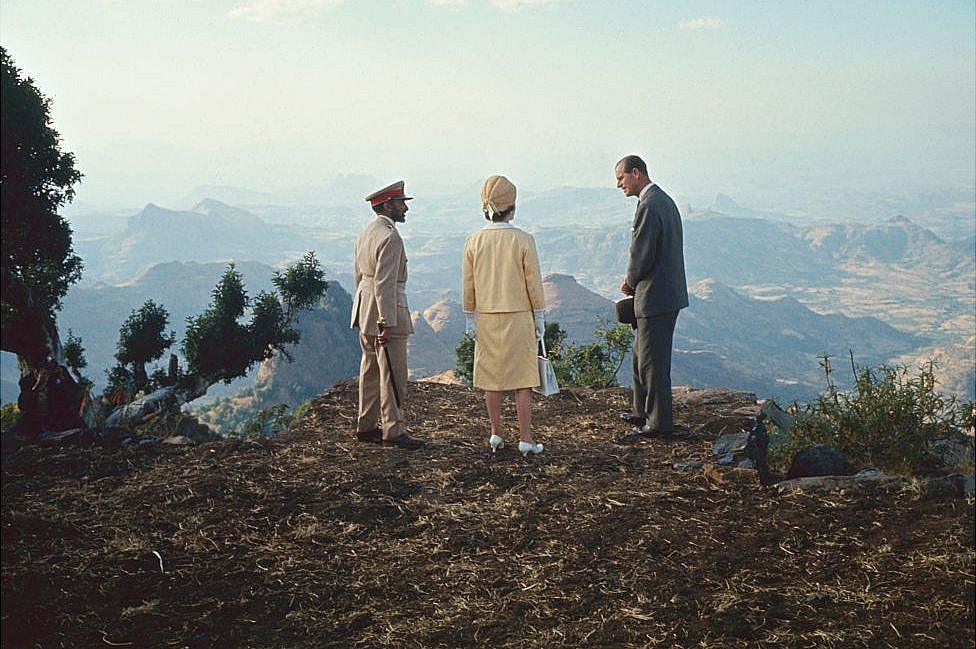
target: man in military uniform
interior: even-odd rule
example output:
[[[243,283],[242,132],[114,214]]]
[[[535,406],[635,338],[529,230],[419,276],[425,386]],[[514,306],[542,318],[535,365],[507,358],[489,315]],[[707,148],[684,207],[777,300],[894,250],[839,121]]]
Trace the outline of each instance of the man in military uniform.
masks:
[[[423,447],[424,443],[407,433],[404,421],[404,405],[407,377],[407,337],[414,332],[406,297],[407,261],[402,240],[395,224],[405,222],[409,197],[404,194],[404,181],[399,181],[366,196],[377,217],[360,233],[355,245],[354,278],[356,284],[350,327],[358,328],[362,355],[359,379],[359,409],[356,434],[359,441],[377,443],[413,450]]]

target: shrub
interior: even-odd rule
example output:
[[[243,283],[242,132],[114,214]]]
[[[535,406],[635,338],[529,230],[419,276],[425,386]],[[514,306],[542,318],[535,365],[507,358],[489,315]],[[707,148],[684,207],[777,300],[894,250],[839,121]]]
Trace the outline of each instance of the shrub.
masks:
[[[917,374],[911,374],[906,366],[858,367],[852,362],[856,383],[850,392],[839,392],[832,383],[829,357],[822,361],[827,380],[827,390],[812,403],[800,409],[784,443],[771,449],[771,462],[783,467],[797,451],[816,443],[829,444],[843,451],[854,467],[870,466],[891,471],[912,473],[939,465],[936,441],[963,438],[961,428],[973,425],[974,406],[972,402],[962,403],[937,391],[932,362],[922,367]]]
[[[294,417],[288,412],[289,406],[284,403],[260,410],[250,419],[244,422],[236,431],[236,435],[243,438],[264,438],[273,437],[282,431],[290,424]]]
[[[570,345],[560,351],[558,363],[554,363],[554,368],[561,383],[569,386],[599,388],[604,388],[617,385],[616,376],[630,350],[633,339],[633,331],[629,325],[611,325],[601,317],[594,332],[594,343],[578,345]]]
[[[13,429],[20,420],[21,418],[21,412],[16,403],[9,403],[2,406],[0,410],[0,429],[5,433]]]
[[[604,319],[600,319],[594,332],[595,341],[589,344],[575,345],[566,343],[566,334],[556,321],[546,323],[544,338],[548,355],[560,385],[564,387],[586,387],[601,388],[616,385],[616,376],[630,349],[633,337],[631,327],[624,325],[611,325]],[[472,385],[475,340],[465,333],[455,348],[455,374],[467,385]]]

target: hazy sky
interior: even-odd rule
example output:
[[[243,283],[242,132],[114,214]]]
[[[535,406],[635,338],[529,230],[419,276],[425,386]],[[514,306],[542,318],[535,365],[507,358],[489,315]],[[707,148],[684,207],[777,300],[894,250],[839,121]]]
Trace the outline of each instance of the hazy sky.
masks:
[[[381,179],[405,178],[416,190],[466,186],[491,173],[508,173],[524,187],[612,184],[611,165],[632,151],[645,156],[655,176],[691,191],[788,185],[807,192],[826,182],[873,190],[895,185],[972,185],[976,163],[976,19],[973,0],[911,1],[712,2],[514,0],[2,0],[0,39],[19,67],[54,101],[54,122],[86,175],[78,197],[94,204],[164,202],[202,184],[232,184],[263,190],[327,183],[338,173],[367,173]]]

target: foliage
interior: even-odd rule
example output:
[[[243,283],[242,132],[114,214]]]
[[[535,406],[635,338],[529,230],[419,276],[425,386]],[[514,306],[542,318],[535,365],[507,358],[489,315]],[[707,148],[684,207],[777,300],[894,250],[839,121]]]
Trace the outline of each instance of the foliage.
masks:
[[[630,326],[621,324],[611,325],[604,319],[600,319],[594,331],[594,342],[588,344],[561,346],[557,350],[557,358],[554,362],[554,369],[561,384],[579,387],[604,388],[617,385],[616,377],[619,370],[629,353],[633,339],[633,333]]]
[[[194,416],[184,412],[176,412],[164,411],[136,427],[134,432],[140,436],[153,436],[161,439],[181,435],[197,442],[212,441],[216,437],[211,430]]]
[[[822,362],[828,387],[815,401],[799,411],[784,443],[771,451],[770,461],[784,468],[796,452],[815,443],[829,444],[844,452],[851,464],[857,467],[871,466],[891,471],[912,472],[938,465],[937,441],[962,438],[961,428],[974,425],[974,403],[962,403],[937,391],[932,361],[920,368],[918,374],[910,373],[906,366],[881,366],[877,368],[858,366],[851,360],[856,383],[850,392],[837,391],[831,376],[832,370],[829,357],[825,356]]]
[[[32,79],[22,76],[5,49],[1,48],[2,72],[0,79],[0,157],[2,161],[0,189],[0,217],[3,235],[0,242],[0,334],[2,349],[28,358],[33,365],[58,352],[55,315],[69,286],[81,277],[82,260],[73,252],[71,231],[67,222],[56,212],[74,197],[74,186],[82,176],[74,167],[74,155],[60,150],[60,136],[50,125],[50,101],[36,87]]]
[[[282,403],[270,408],[260,409],[257,404],[261,403],[259,395],[251,388],[240,392],[236,397],[218,399],[208,405],[195,408],[195,413],[200,419],[213,427],[222,435],[235,436],[270,436],[278,433],[293,421],[302,418],[311,407],[312,399],[303,401],[288,413],[287,406],[281,409]],[[279,408],[280,412],[273,410]]]
[[[138,309],[133,311],[120,328],[115,357],[122,366],[131,365],[136,390],[144,390],[150,387],[144,364],[160,358],[163,354],[176,340],[175,332],[164,333],[169,321],[169,313],[162,305],[158,305],[152,300],[148,300]]]
[[[271,281],[281,297],[281,301],[285,308],[285,315],[289,320],[296,311],[313,306],[325,293],[328,287],[328,282],[324,280],[324,272],[321,268],[313,252],[309,252],[304,255],[301,262],[288,267],[283,273],[276,271]]]
[[[294,414],[288,412],[289,408],[288,404],[279,404],[274,406],[260,410],[250,419],[244,422],[236,431],[236,435],[245,438],[262,438],[273,437],[286,428],[294,419]]]
[[[21,412],[16,403],[9,403],[3,405],[0,409],[0,431],[6,432],[12,430],[21,419]]]
[[[82,344],[82,339],[73,335],[73,331],[69,328],[68,333],[68,337],[62,347],[62,351],[64,356],[66,366],[71,369],[77,378],[81,378],[80,371],[87,366],[87,361],[84,354],[85,350]]]
[[[566,343],[566,333],[557,322],[546,322],[544,338],[548,356],[561,387],[586,387],[601,388],[616,385],[616,375],[629,351],[633,337],[630,327],[623,325],[610,326],[605,320],[600,320],[594,332],[595,341],[589,344],[575,345]],[[472,385],[475,341],[470,335],[464,334],[455,348],[455,374],[467,385]]]
[[[106,371],[106,387],[103,394],[110,404],[114,406],[118,406],[123,405],[132,401],[137,390],[134,379],[131,372],[121,365],[117,365]]]
[[[473,372],[475,343],[475,339],[466,332],[465,332],[455,347],[455,360],[454,373],[465,385],[470,386],[473,384]]]
[[[293,421],[298,420],[305,416],[312,407],[312,400],[308,399],[299,404],[292,410],[291,415]]]
[[[201,315],[188,317],[183,349],[190,373],[204,378],[210,384],[220,381],[229,383],[234,379],[245,375],[252,365],[267,359],[279,351],[290,359],[285,346],[299,342],[299,333],[290,325],[298,310],[308,308],[320,300],[328,285],[324,278],[324,272],[314,254],[310,252],[299,262],[274,275],[273,282],[281,294],[261,292],[253,302],[247,294],[241,275],[231,263],[212,293],[212,302]],[[251,320],[247,325],[239,322],[248,307],[251,307]]]

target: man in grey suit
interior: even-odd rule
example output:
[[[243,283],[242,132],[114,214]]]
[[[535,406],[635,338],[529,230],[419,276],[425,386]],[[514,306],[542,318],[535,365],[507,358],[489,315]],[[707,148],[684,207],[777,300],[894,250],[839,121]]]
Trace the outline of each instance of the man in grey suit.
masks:
[[[649,178],[646,165],[640,157],[631,154],[619,161],[615,167],[617,186],[629,197],[638,197],[638,204],[634,220],[628,270],[621,287],[622,293],[634,297],[634,307],[637,323],[633,351],[633,411],[622,415],[623,419],[635,425],[633,431],[623,441],[631,441],[642,436],[670,437],[674,431],[671,380],[671,363],[673,334],[679,310],[689,305],[684,265],[682,225],[679,212],[673,200]]]

